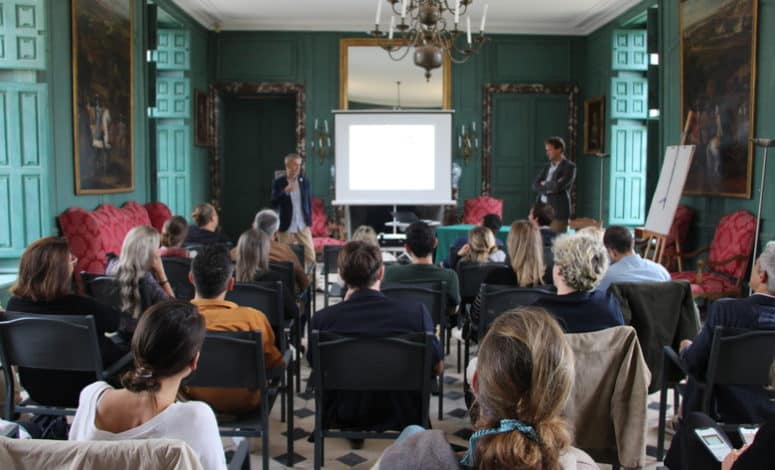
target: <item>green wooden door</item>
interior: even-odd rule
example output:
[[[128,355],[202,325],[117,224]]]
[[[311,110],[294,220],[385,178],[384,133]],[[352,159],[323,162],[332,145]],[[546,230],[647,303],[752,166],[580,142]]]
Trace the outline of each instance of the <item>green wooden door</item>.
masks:
[[[615,30],[613,33],[612,64],[612,70],[617,71],[646,71],[648,67],[647,34],[647,30]]]
[[[35,84],[0,82],[0,257],[18,257],[29,243],[51,233],[51,221],[49,215],[49,189],[47,178],[50,156],[48,141],[47,115],[48,109],[47,89],[45,84]]]
[[[190,69],[190,35],[188,30],[164,29],[157,30],[157,40],[156,60],[158,70],[175,70],[186,71]]]
[[[493,99],[493,132],[491,172],[491,196],[504,200],[503,217],[504,224],[508,224],[515,220],[526,218],[537,195],[532,189],[533,180],[543,168],[547,161],[544,149],[544,139],[557,134],[567,140],[568,106],[567,95],[496,94]]]
[[[169,206],[173,214],[188,217],[192,209],[190,173],[190,159],[191,139],[189,126],[175,123],[166,123],[162,121],[157,126],[157,190],[158,200]]]
[[[609,203],[609,224],[624,225],[642,225],[645,221],[645,198],[646,176],[647,139],[647,126],[636,123],[630,124],[620,124],[612,126],[612,134]]]
[[[648,119],[648,79],[641,74],[623,72],[611,79],[611,119]]]
[[[189,118],[191,114],[191,88],[189,79],[184,77],[170,76],[157,76],[156,107],[151,109],[151,116],[157,118]]]
[[[295,99],[291,96],[263,96],[256,99],[225,98],[223,107],[224,123],[221,127],[223,147],[222,171],[223,179],[221,199],[222,204],[221,223],[225,232],[236,241],[242,231],[249,227],[257,211],[271,206],[271,187],[275,170],[284,170],[283,156],[295,151],[296,145],[295,125],[296,121]],[[309,160],[306,165],[317,165],[317,161]]]
[[[0,5],[0,68],[23,69],[45,69],[45,25],[44,0],[1,0]]]

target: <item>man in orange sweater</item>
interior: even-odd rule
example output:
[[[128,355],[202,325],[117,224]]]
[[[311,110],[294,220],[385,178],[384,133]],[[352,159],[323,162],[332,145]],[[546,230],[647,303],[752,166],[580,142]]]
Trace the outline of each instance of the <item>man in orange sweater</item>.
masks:
[[[266,367],[270,369],[283,363],[282,355],[275,345],[275,334],[266,316],[258,310],[248,307],[242,307],[225,299],[226,293],[233,288],[235,282],[232,275],[234,268],[227,250],[224,246],[213,245],[205,247],[193,260],[190,278],[194,285],[196,294],[192,302],[205,318],[207,331],[261,331],[265,363]],[[216,412],[229,413],[237,413],[257,409],[261,398],[258,390],[208,387],[186,387],[184,392],[189,398],[203,401],[211,405]]]

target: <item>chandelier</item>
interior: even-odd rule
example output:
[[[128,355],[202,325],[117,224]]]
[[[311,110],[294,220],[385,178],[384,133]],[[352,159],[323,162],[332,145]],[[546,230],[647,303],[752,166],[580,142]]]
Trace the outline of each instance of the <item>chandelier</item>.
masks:
[[[488,5],[484,5],[479,34],[472,36],[470,16],[466,16],[466,26],[465,31],[459,27],[461,17],[466,15],[474,0],[387,0],[392,10],[387,38],[392,41],[382,46],[394,61],[401,61],[410,51],[414,49],[414,63],[425,70],[426,80],[430,80],[432,70],[441,66],[444,54],[448,55],[453,63],[463,63],[479,51],[487,39],[484,35],[485,25]],[[375,28],[370,34],[376,37],[384,37],[385,33],[379,27],[383,0],[378,0],[375,21]],[[396,24],[396,16],[401,23]]]

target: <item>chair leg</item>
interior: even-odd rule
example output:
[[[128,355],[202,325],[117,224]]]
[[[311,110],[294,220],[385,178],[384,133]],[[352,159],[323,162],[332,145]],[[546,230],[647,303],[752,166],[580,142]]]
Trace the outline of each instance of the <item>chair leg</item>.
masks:
[[[463,356],[463,368],[462,372],[464,380],[464,384],[468,384],[467,380],[466,371],[468,367],[469,359],[470,340],[466,338]]]
[[[287,408],[288,408],[287,433],[286,451],[288,456],[287,462],[289,467],[292,467],[294,455],[294,439],[293,435],[294,427],[293,402],[294,398],[294,392],[292,380],[289,377],[288,384],[289,390],[287,390],[286,397],[288,401]]]
[[[663,383],[660,392],[658,427],[657,446],[657,453],[656,458],[658,461],[662,461],[664,453],[664,443],[666,423],[666,411],[667,405],[666,401],[667,393],[667,384]]]
[[[676,385],[673,389],[673,405],[674,415],[678,415],[680,406],[680,396],[679,391],[677,386]]]
[[[269,437],[268,424],[263,432],[262,439],[262,462],[263,470],[269,470],[270,461],[269,450]]]
[[[438,418],[440,421],[443,420],[443,410],[444,388],[444,374],[443,369],[441,373],[438,377],[438,384],[439,382],[438,390],[439,394],[438,397]]]

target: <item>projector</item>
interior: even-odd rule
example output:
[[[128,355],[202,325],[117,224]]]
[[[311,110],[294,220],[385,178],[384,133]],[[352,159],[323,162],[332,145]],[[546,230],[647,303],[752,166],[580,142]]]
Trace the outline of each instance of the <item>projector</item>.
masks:
[[[403,247],[406,241],[406,235],[402,233],[379,233],[378,238],[380,247]]]

